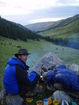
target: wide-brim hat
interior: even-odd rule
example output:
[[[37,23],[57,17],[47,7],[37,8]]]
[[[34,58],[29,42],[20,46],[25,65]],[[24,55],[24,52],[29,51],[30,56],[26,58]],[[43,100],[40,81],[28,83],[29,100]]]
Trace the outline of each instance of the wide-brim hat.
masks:
[[[27,49],[21,49],[17,52],[19,53],[15,53],[15,56],[22,55],[27,55],[32,54],[28,52]]]

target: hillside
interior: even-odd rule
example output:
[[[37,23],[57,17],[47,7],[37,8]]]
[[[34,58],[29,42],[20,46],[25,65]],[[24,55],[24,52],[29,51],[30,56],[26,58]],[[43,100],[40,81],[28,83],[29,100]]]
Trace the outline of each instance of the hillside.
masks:
[[[24,26],[34,32],[36,32],[44,30],[44,28],[49,26],[55,23],[56,22],[43,22],[39,23],[35,23]]]
[[[0,17],[0,36],[6,37],[14,39],[20,39],[26,41],[28,39],[38,40],[40,38],[39,34],[38,36],[33,32],[21,25],[10,21],[4,19]]]
[[[48,27],[46,27],[46,29],[42,31],[38,32],[38,33],[42,35],[49,36],[52,38],[68,38],[69,36],[69,38],[73,35],[71,34],[78,33],[79,33],[79,15],[75,15],[77,16],[72,17],[59,21],[56,23]],[[70,34],[72,35],[69,35]]]
[[[65,19],[55,22],[54,22],[51,24],[50,25],[48,21],[48,25],[49,26],[44,25],[47,24],[47,22],[45,23],[43,23],[43,26],[41,30],[36,32],[43,36],[50,36],[52,38],[57,38],[55,39],[59,38],[63,38],[61,39],[68,38],[73,38],[73,34],[78,33],[79,33],[79,15],[75,15],[75,16]],[[40,28],[41,27],[41,23],[38,24],[37,23],[36,27],[35,27],[34,23],[32,26],[33,28],[39,27],[37,26],[40,24]],[[78,34],[74,35],[79,39],[79,35]],[[29,28],[30,30],[31,25]]]

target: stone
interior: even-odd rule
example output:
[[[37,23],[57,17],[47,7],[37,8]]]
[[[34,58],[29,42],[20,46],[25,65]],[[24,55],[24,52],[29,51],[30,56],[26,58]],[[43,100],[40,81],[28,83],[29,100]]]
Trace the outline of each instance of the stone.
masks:
[[[9,95],[7,96],[6,97],[6,101],[7,105],[22,105],[23,101],[24,101],[23,98],[18,95],[14,95],[14,96]]]
[[[5,93],[5,91],[3,89],[0,93],[0,101],[3,100]]]
[[[49,53],[42,57],[34,67],[32,67],[30,71],[34,71],[38,73],[40,76],[41,74],[41,70],[42,66],[47,70],[53,66],[55,66],[53,65],[57,66],[61,64],[65,64],[63,60],[62,60],[55,54],[51,52],[49,52]]]

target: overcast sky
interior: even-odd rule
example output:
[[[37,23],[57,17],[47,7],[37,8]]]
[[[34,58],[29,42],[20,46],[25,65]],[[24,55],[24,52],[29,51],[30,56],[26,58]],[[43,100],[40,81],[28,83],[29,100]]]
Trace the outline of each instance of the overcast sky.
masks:
[[[7,19],[15,22],[20,23],[24,25],[38,22],[49,21],[54,21],[69,17],[74,15],[79,14],[79,0],[0,0],[0,16]]]

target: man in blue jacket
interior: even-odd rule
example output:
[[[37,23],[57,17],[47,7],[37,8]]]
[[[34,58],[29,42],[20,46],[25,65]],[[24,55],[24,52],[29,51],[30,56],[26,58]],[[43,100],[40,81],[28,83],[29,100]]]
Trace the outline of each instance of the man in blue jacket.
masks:
[[[39,79],[39,74],[38,76],[35,72],[31,72],[29,76],[27,69],[28,71],[29,67],[29,66],[26,65],[26,61],[29,54],[27,50],[25,49],[21,49],[17,52],[19,53],[16,53],[14,57],[10,58],[7,63],[7,65],[4,72],[3,81],[4,87],[7,94],[13,94],[11,95],[20,94],[25,94],[25,93],[33,88]]]

